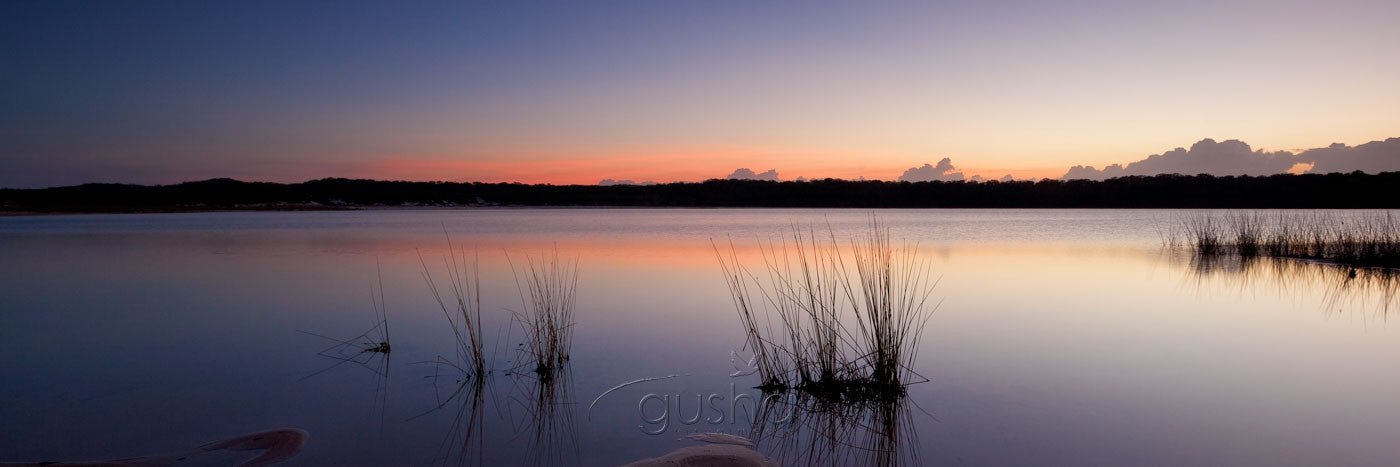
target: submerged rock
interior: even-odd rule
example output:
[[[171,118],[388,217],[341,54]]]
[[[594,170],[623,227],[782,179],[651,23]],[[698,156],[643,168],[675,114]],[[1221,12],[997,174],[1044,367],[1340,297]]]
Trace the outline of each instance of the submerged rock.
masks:
[[[714,444],[729,444],[753,447],[754,443],[750,440],[743,437],[725,433],[713,432],[695,433],[685,436],[688,439]]]
[[[306,431],[294,428],[284,428],[249,434],[207,444],[186,452],[177,454],[98,461],[59,462],[51,461],[28,463],[20,463],[0,461],[0,466],[27,465],[101,467],[146,467],[191,465],[234,465],[245,467],[272,465],[296,456],[304,446],[309,436]]]
[[[690,446],[681,448],[659,457],[645,459],[628,464],[624,467],[774,467],[778,465],[752,449],[753,442],[743,437],[722,433],[694,433],[685,438],[708,443],[700,446]]]

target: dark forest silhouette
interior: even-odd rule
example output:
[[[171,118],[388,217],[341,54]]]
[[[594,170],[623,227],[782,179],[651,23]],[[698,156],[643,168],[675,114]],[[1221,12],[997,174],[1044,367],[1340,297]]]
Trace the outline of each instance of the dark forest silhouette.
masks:
[[[120,212],[246,209],[328,209],[379,206],[612,206],[643,207],[809,207],[900,208],[1400,208],[1400,172],[1373,174],[1354,172],[1349,174],[1248,176],[1170,175],[1120,177],[1101,181],[1078,180],[913,182],[857,181],[830,179],[795,182],[716,180],[638,186],[548,185],[324,179],[288,184],[217,179],[168,185],[91,184],[40,189],[0,189],[0,212]]]

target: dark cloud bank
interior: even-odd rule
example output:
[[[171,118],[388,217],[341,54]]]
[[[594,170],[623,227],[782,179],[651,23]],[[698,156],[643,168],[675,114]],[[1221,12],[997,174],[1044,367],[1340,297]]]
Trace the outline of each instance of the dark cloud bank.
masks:
[[[629,179],[618,180],[610,179],[603,179],[597,184],[600,186],[629,185],[634,185],[647,186],[657,184],[652,181],[637,182]]]
[[[772,181],[779,181],[779,176],[776,169],[771,169],[765,172],[757,173],[748,168],[739,168],[727,176],[726,179],[731,180],[749,180]],[[633,180],[625,180],[604,179],[597,184],[601,186],[630,185],[637,185],[644,186],[657,184],[652,181],[637,182]],[[798,177],[797,182],[806,181],[805,177]]]
[[[1072,167],[1061,179],[1078,179],[1101,180],[1122,176],[1172,174],[1249,175],[1253,176],[1272,175],[1291,171],[1319,174],[1360,171],[1374,173],[1400,170],[1400,138],[1390,138],[1383,141],[1374,141],[1353,147],[1338,143],[1322,148],[1309,149],[1296,154],[1288,151],[1267,152],[1253,149],[1247,144],[1238,140],[1217,141],[1207,138],[1192,145],[1190,149],[1179,148],[1125,165],[1115,164],[1099,169],[1082,165]]]
[[[732,180],[754,180],[775,181],[779,181],[778,173],[775,169],[771,169],[765,172],[757,173],[747,168],[739,168],[725,178]]]
[[[765,172],[760,173],[756,173],[752,170],[747,168],[739,168],[727,176],[726,179],[731,180],[750,180],[773,181],[779,181],[779,176],[776,169],[771,169]],[[603,179],[597,185],[602,186],[630,185],[639,186],[645,186],[654,185],[657,183],[652,181],[637,182],[633,180],[624,179],[620,180],[610,179]],[[806,177],[798,177],[796,181],[806,181]]]
[[[930,181],[960,181],[965,180],[964,174],[956,169],[951,163],[951,159],[945,157],[935,165],[931,165],[926,163],[922,166],[908,169],[899,177],[899,181],[917,182]]]
[[[1216,141],[1208,138],[1195,143],[1189,149],[1178,148],[1125,165],[1113,164],[1100,169],[1079,164],[1071,168],[1060,180],[1086,179],[1101,180],[1125,176],[1149,176],[1163,174],[1208,174],[1218,176],[1236,175],[1267,176],[1286,172],[1320,174],[1362,171],[1368,173],[1400,171],[1400,137],[1351,146],[1336,142],[1328,147],[1310,149],[1300,152],[1280,151],[1268,152],[1252,149],[1247,143],[1237,140]],[[902,182],[953,181],[989,182],[980,175],[967,176],[946,157],[935,163],[907,169],[897,180]],[[731,180],[779,181],[779,174],[774,168],[760,173],[747,168],[739,168],[724,178]],[[654,183],[607,179],[598,185],[649,185]],[[997,179],[1002,182],[1014,181],[1010,174]],[[797,182],[806,181],[806,177],[797,177]]]
[[[908,169],[899,177],[897,181],[913,182],[936,181],[961,181],[965,180],[977,182],[986,181],[982,176],[976,175],[968,178],[952,164],[951,159],[945,157],[935,165],[925,163],[923,166]],[[999,181],[1006,182],[1013,181],[1009,174],[1002,177]]]

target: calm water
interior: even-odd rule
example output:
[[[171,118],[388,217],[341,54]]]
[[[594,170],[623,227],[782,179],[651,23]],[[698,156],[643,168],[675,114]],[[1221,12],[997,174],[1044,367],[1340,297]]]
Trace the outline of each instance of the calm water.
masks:
[[[738,392],[756,395],[756,375],[732,377],[744,339],[710,242],[733,243],[747,256],[757,240],[785,235],[793,224],[830,227],[840,239],[865,230],[871,212],[831,210],[462,210],[53,216],[0,219],[0,460],[91,460],[173,453],[241,434],[286,427],[306,430],[311,438],[291,464],[570,463],[614,466],[698,444],[683,437],[697,431],[753,436],[748,411],[711,424]],[[1400,325],[1388,323],[1396,288],[1385,279],[1350,279],[1315,265],[1202,264],[1161,251],[1157,227],[1179,212],[1119,210],[877,210],[896,238],[915,241],[941,280],[933,294],[941,303],[928,324],[915,369],[932,380],[911,387],[897,440],[912,463],[967,465],[1395,465],[1400,459],[1394,427],[1400,420]],[[578,259],[580,270],[574,348],[568,375],[542,403],[537,380],[505,370],[517,364],[520,335],[509,316],[523,309],[509,265],[551,249]],[[452,335],[424,283],[421,256],[436,275],[446,252],[445,230],[455,244],[479,251],[492,374],[479,393],[458,392],[457,374],[426,362],[454,355]],[[346,364],[319,354],[329,342],[298,330],[341,338],[355,337],[373,324],[372,290],[379,263],[394,352]],[[798,433],[791,445],[760,441],[758,450],[789,464],[812,436]],[[727,401],[693,425],[697,396],[721,393]],[[675,375],[607,392],[629,380]]]

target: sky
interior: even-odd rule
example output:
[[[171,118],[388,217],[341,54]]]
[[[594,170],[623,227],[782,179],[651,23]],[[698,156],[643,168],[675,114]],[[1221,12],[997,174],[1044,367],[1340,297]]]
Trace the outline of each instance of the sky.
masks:
[[[0,3],[0,187],[39,187],[93,182],[166,183],[221,177],[284,182],[330,177],[389,179],[593,184],[605,179],[668,182],[722,178],[740,168],[777,171],[781,179],[834,177],[894,180],[907,170],[947,159],[965,176],[1060,177],[1070,166],[1124,164],[1206,139],[1245,141],[1255,150],[1296,152],[1338,143],[1354,146],[1400,134],[1400,2],[970,2],[948,3],[692,1],[580,2],[5,1]]]

